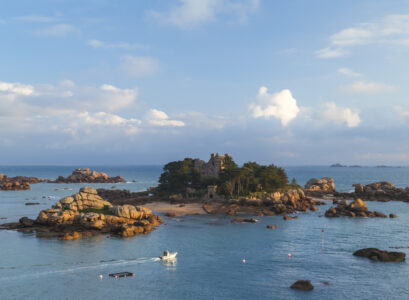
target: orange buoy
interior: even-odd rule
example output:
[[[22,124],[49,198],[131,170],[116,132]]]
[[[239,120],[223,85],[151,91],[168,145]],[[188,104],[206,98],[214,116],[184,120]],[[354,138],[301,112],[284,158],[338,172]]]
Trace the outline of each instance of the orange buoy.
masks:
[[[288,255],[289,259],[291,256],[291,254],[289,252]]]
[[[246,260],[244,259],[241,261],[244,263],[246,263]]]

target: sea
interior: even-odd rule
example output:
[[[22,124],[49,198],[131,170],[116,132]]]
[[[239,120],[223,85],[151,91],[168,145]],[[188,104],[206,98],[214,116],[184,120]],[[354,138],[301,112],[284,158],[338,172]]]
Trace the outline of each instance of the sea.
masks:
[[[409,236],[409,203],[391,201],[386,203],[368,202],[369,209],[398,215],[397,219],[367,218],[324,218],[324,213],[332,204],[320,206],[318,212],[298,213],[299,219],[286,221],[280,216],[257,217],[261,222],[252,224],[233,224],[230,216],[203,215],[172,218],[163,217],[166,223],[150,234],[127,238],[109,238],[101,236],[73,241],[63,241],[37,238],[34,234],[26,234],[14,231],[0,230],[0,299],[409,299],[409,263],[381,263],[353,256],[353,252],[361,248],[374,247],[391,251],[396,247],[404,247],[400,251],[409,252]],[[310,178],[333,177],[338,191],[351,191],[354,183],[366,184],[371,182],[387,180],[399,187],[409,186],[409,168],[379,168],[373,167],[351,168],[334,168],[322,166],[284,167],[290,179],[294,178],[303,186]],[[48,208],[61,198],[76,193],[84,184],[51,184],[41,183],[32,185],[29,191],[0,191],[0,223],[13,222],[24,216],[35,218],[40,210]],[[128,183],[93,185],[100,187],[141,191],[156,185],[163,166],[91,166],[93,170],[105,172],[111,176],[122,175]],[[20,175],[54,179],[61,175],[68,176],[76,166],[0,166],[0,172],[12,176]],[[313,291],[307,292],[290,289],[291,284],[298,280],[310,280],[314,287]],[[164,263],[157,258],[165,250],[178,251],[177,260],[171,263]],[[111,272],[132,272],[136,276],[116,279],[108,276]],[[266,225],[278,225],[277,230],[266,229]],[[39,202],[39,205],[27,206],[26,202]]]

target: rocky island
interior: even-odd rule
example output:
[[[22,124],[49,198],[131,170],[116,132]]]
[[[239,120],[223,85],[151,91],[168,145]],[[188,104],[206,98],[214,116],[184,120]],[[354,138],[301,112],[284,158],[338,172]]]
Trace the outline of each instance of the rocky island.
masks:
[[[63,240],[69,240],[101,234],[107,234],[125,237],[149,233],[162,223],[162,219],[154,214],[149,208],[130,205],[114,205],[102,199],[98,194],[97,190],[87,187],[82,187],[80,192],[69,197],[64,197],[50,209],[42,210],[36,219],[32,220],[26,217],[21,218],[18,223],[8,223],[0,225],[0,229],[14,229],[25,233],[35,232],[38,237],[56,237]]]
[[[70,176],[66,177],[60,176],[55,180],[48,180],[45,182],[52,183],[115,183],[126,182],[126,180],[122,178],[122,176],[109,177],[106,173],[93,171],[88,168],[79,168],[74,170]]]
[[[360,198],[369,201],[378,201],[385,202],[393,200],[398,201],[409,202],[409,187],[403,188],[396,188],[391,182],[387,181],[383,181],[379,182],[375,182],[370,184],[365,185],[359,184],[353,184],[354,192],[348,193],[339,193],[337,192],[333,195],[339,198],[351,199],[355,199]]]
[[[223,155],[212,154],[208,162],[197,159],[186,158],[182,161],[170,162],[164,166],[164,171],[160,177],[158,187],[152,188],[145,192],[133,193],[126,190],[118,190],[98,189],[98,193],[106,200],[118,204],[149,205],[160,202],[176,205],[183,205],[181,210],[187,205],[192,204],[201,205],[203,213],[236,215],[237,214],[250,214],[260,216],[312,211],[318,210],[316,206],[326,204],[326,203],[306,196],[302,187],[294,183],[290,184],[284,169],[271,165],[265,166],[252,162],[246,163],[240,168],[229,154]],[[175,210],[172,215],[179,215]]]
[[[9,177],[4,174],[0,174],[0,190],[29,190],[30,188],[30,184],[33,184],[42,182],[42,178],[32,177],[21,176]]]

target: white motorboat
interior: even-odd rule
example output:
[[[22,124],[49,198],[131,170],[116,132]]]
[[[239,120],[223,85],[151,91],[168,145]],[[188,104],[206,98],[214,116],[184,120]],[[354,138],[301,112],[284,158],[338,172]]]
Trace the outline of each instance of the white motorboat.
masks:
[[[164,251],[163,256],[158,257],[163,260],[168,260],[175,259],[178,253],[177,252],[171,253],[168,250]]]

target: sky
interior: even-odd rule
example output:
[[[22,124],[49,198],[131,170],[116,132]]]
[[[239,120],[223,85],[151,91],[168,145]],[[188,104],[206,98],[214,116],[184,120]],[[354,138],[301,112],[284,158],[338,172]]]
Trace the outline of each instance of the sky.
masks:
[[[260,0],[148,0],[143,1],[75,0],[18,0],[3,2],[0,13],[0,165],[114,165],[159,164],[188,157],[207,159],[212,152],[230,153],[237,162],[255,161],[280,165],[326,165],[334,163],[368,165],[409,165],[409,1],[371,0],[309,0],[274,1]]]

